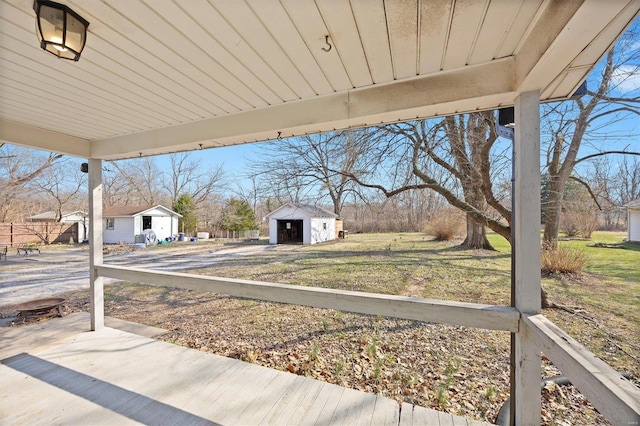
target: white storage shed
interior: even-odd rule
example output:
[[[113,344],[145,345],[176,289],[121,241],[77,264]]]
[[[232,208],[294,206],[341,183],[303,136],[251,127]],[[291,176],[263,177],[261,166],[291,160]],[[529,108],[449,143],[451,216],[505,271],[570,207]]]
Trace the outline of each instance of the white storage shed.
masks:
[[[640,243],[640,199],[637,199],[626,204],[628,217],[628,242],[636,242]]]
[[[161,205],[155,206],[117,206],[103,209],[104,233],[103,241],[107,244],[114,244],[122,242],[129,243],[135,243],[135,236],[142,233],[143,230],[150,229],[154,231],[159,241],[178,234],[178,220],[181,215]]]
[[[77,238],[79,242],[88,239],[88,213],[81,211],[74,211],[72,212],[62,212],[59,222],[73,222],[77,223]],[[57,222],[56,212],[52,211],[48,211],[43,213],[28,217],[27,220],[31,222]]]
[[[315,244],[336,239],[336,221],[337,215],[327,210],[313,206],[288,203],[266,215],[269,221],[269,240],[270,244],[302,244],[304,245]]]

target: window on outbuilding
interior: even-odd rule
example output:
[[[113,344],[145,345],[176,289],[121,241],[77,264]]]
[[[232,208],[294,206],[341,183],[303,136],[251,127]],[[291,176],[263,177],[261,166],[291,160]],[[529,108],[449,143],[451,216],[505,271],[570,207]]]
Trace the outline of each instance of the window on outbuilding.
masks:
[[[323,223],[323,230],[326,230],[327,228],[327,224],[325,223],[327,222]]]
[[[114,222],[115,222],[114,218],[106,218],[106,229],[109,230],[113,230],[114,228]]]

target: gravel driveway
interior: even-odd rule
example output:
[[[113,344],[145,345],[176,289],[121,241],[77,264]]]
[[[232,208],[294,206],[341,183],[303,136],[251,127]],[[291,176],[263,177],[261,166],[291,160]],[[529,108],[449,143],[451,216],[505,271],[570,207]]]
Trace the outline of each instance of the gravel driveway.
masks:
[[[43,249],[41,255],[17,256],[11,248],[6,261],[0,259],[0,306],[11,305],[60,293],[89,287],[89,250],[86,246],[66,249]],[[210,266],[212,262],[256,254],[267,251],[277,250],[278,246],[259,244],[231,244],[219,245],[207,244],[181,245],[174,247],[132,251],[105,256],[105,263],[126,266],[140,266],[166,271],[183,271]],[[105,279],[105,284],[117,281],[112,279]]]

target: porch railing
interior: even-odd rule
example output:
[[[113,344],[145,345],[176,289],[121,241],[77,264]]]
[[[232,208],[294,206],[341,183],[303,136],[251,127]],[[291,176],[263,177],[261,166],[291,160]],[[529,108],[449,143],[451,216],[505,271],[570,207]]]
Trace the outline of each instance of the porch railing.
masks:
[[[427,299],[299,286],[169,272],[158,272],[145,269],[101,264],[94,267],[97,276],[153,285],[219,293],[235,296],[267,301],[294,304],[403,319],[433,322],[520,333],[540,352],[544,353],[612,424],[627,425],[638,425],[640,421],[640,390],[630,382],[540,314],[534,315],[521,315],[515,308],[509,307]],[[539,381],[529,384],[538,390]]]

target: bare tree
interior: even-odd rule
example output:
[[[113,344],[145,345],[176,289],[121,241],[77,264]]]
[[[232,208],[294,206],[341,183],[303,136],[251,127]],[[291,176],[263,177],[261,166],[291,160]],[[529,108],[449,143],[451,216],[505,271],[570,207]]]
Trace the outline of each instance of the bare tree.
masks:
[[[640,161],[639,157],[619,156],[611,156],[607,157],[600,157],[592,161],[589,167],[576,173],[577,177],[571,176],[578,181],[583,182],[584,187],[588,190],[601,218],[602,226],[605,230],[618,230],[622,228],[626,218],[626,210],[623,206],[630,201],[640,198]],[[567,209],[563,205],[563,211]]]
[[[140,159],[120,161],[110,161],[108,167],[113,167],[113,172],[117,172],[118,176],[111,176],[107,178],[109,185],[109,191],[108,196],[124,204],[154,205],[159,204],[162,197],[162,174],[153,157],[146,157]],[[118,189],[124,192],[119,194],[115,193]],[[109,205],[112,201],[110,200],[105,203]]]
[[[366,140],[361,134],[367,130],[348,130],[332,133],[308,135],[297,138],[286,139],[275,143],[275,149],[272,144],[252,166],[252,175],[271,186],[271,195],[282,200],[284,194],[287,201],[300,202],[313,194],[318,201],[329,197],[334,213],[339,216],[348,194],[353,193],[355,189],[353,182],[349,175],[362,168],[362,162]]]
[[[544,198],[543,211],[545,219],[544,232],[544,240],[546,245],[553,247],[557,244],[562,203],[567,182],[572,176],[575,167],[579,164],[605,155],[616,154],[640,155],[640,152],[626,149],[618,150],[607,149],[607,145],[613,141],[629,138],[629,134],[616,135],[613,130],[616,124],[630,118],[637,120],[640,115],[640,88],[634,87],[626,89],[625,81],[639,74],[640,51],[630,44],[637,42],[633,33],[629,31],[607,54],[601,70],[596,76],[595,90],[588,92],[586,96],[569,102],[550,104],[543,107],[542,121],[544,126],[543,135],[548,135],[546,146],[546,172],[549,179],[548,192]],[[581,148],[590,147],[592,153],[580,156]]]
[[[207,167],[203,167],[201,161],[192,157],[191,153],[180,153],[170,155],[170,162],[171,166],[169,171],[165,173],[163,187],[168,194],[172,207],[180,195],[189,194],[193,199],[196,204],[200,204],[208,198],[215,195],[225,184],[225,174],[222,164]]]
[[[33,150],[22,148],[0,143],[0,222],[11,221],[24,218],[24,195],[29,192],[26,189],[29,183],[53,165],[56,161],[60,160],[63,156],[59,154],[49,153],[44,153]]]
[[[39,191],[49,205],[51,205],[55,213],[55,222],[61,221],[64,210],[70,210],[82,205],[79,195],[84,194],[83,189],[85,189],[87,184],[86,175],[80,171],[77,163],[64,158],[45,170],[36,178],[32,182],[32,186]]]
[[[369,158],[369,167],[382,168],[393,165],[393,174],[379,180],[384,184],[372,184],[364,181],[360,176],[349,175],[364,187],[380,189],[388,198],[407,191],[426,188],[437,192],[451,205],[464,211],[467,216],[467,237],[463,243],[464,247],[493,249],[486,238],[485,225],[510,241],[510,229],[511,213],[499,195],[494,192],[492,182],[496,177],[495,169],[502,170],[501,161],[507,161],[507,157],[502,156],[500,161],[492,152],[497,140],[493,112],[482,112],[461,116],[453,116],[435,121],[419,121],[386,125],[378,128],[376,146]]]

